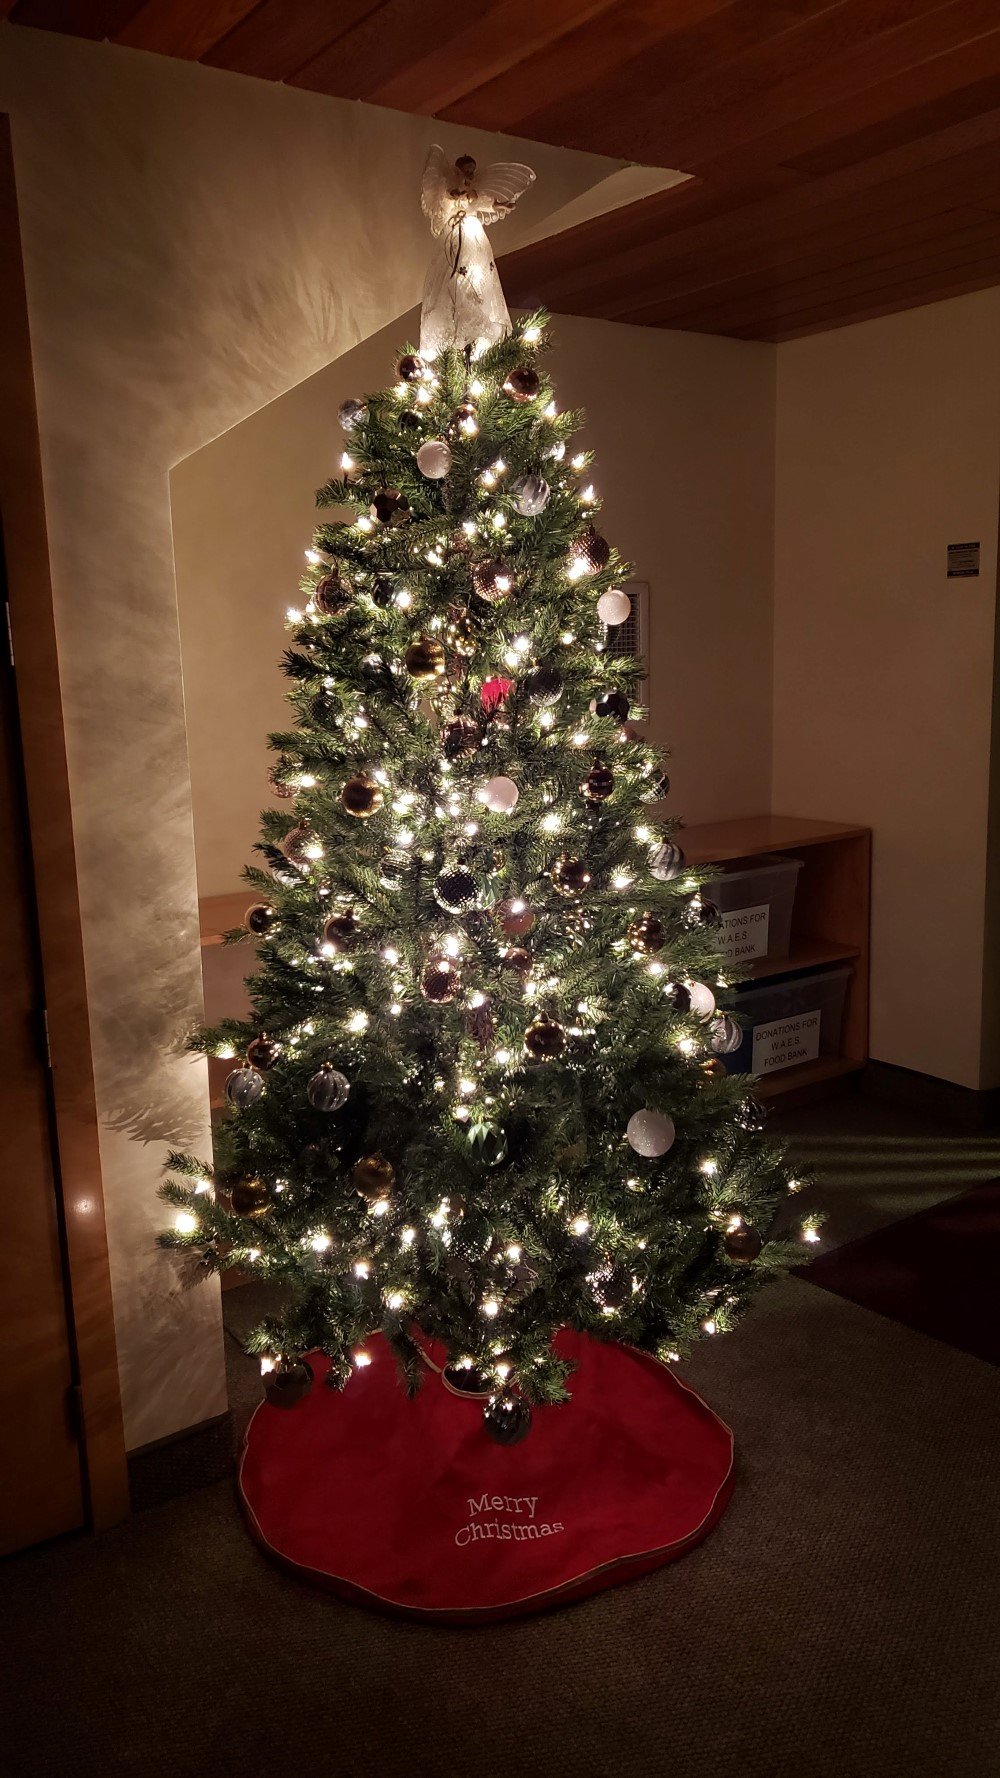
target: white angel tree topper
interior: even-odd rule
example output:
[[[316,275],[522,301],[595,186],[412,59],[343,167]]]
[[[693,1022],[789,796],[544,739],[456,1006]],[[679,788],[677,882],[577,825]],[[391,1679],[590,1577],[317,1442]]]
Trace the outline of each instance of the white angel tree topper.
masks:
[[[483,1397],[486,1429],[503,1443],[525,1436],[534,1404],[565,1400],[568,1367],[551,1345],[563,1325],[671,1356],[739,1321],[759,1283],[783,1269],[795,1250],[771,1229],[789,1180],[781,1154],[763,1141],[748,1082],[725,1071],[740,1029],[715,1003],[723,989],[713,916],[664,816],[662,762],[632,706],[643,665],[607,651],[609,628],[629,614],[625,567],[599,529],[589,454],[570,445],[580,417],[560,410],[545,370],[546,317],[509,320],[485,230],[509,210],[533,178],[527,167],[448,162],[432,149],[422,194],[439,247],[428,278],[419,353],[406,349],[387,388],[344,403],[341,473],[325,486],[285,659],[294,722],[271,737],[276,805],[265,810],[244,929],[229,936],[258,943],[249,1017],[199,1034],[193,1047],[234,1058],[214,1162],[175,1154],[163,1195],[178,1214],[163,1240],[209,1272],[235,1265],[277,1285],[276,1310],[253,1333],[270,1401],[292,1406],[313,1384],[308,1352],[326,1352],[332,1386],[362,1389],[373,1337],[389,1341],[410,1389],[424,1379],[423,1342],[439,1340],[461,1385]]]
[[[430,148],[423,178],[422,207],[440,247],[429,265],[423,293],[420,339],[420,357],[432,362],[446,348],[481,350],[510,332],[510,320],[486,228],[507,216],[536,175],[524,164],[502,162],[480,169],[473,158],[465,155],[452,165],[439,146]]]

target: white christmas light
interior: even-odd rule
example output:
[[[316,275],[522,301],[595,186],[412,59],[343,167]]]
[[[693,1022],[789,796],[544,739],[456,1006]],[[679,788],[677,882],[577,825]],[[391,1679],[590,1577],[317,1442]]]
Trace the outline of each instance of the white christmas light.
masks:
[[[541,329],[537,324],[533,324],[524,329],[523,337],[524,341],[529,344],[535,344],[541,338]]]
[[[367,1030],[369,1023],[369,1017],[366,1011],[360,1009],[353,1013],[347,1022],[347,1030],[353,1034],[360,1034]]]
[[[410,608],[412,604],[412,594],[404,588],[395,593],[394,602],[399,609],[406,610]]]
[[[386,1295],[385,1300],[387,1308],[394,1311],[401,1309],[404,1305],[405,1299],[404,1293],[398,1290],[393,1290]]]
[[[482,1304],[482,1313],[488,1318],[492,1319],[498,1315],[500,1307],[499,1301],[493,1297],[487,1297]]]
[[[367,1279],[370,1275],[371,1268],[368,1262],[364,1260],[359,1260],[353,1263],[352,1269],[355,1276],[360,1279]]]
[[[589,1230],[591,1225],[589,1219],[586,1215],[581,1213],[575,1216],[569,1223],[570,1232],[577,1237],[585,1235]]]
[[[320,1232],[312,1236],[310,1240],[310,1245],[313,1251],[318,1254],[329,1250],[332,1244],[331,1238],[328,1234]]]
[[[197,1217],[189,1211],[179,1211],[175,1218],[175,1228],[178,1234],[185,1235],[191,1235],[199,1229],[199,1222]]]
[[[355,1351],[352,1355],[352,1360],[356,1368],[361,1369],[368,1367],[372,1361],[370,1354],[363,1349]]]

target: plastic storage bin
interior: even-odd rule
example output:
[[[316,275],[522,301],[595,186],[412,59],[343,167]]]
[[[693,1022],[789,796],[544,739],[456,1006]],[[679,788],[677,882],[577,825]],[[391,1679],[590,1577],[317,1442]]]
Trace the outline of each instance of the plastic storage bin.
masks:
[[[763,1077],[824,1055],[839,1054],[846,992],[852,970],[848,965],[742,990],[737,994],[733,1011],[746,1026],[740,1048],[724,1059],[729,1073],[753,1073]]]
[[[736,870],[725,871],[702,887],[702,899],[716,903],[723,917],[718,933],[721,948],[731,973],[741,965],[765,958],[779,960],[788,956],[795,894],[803,861],[781,855],[766,855]]]

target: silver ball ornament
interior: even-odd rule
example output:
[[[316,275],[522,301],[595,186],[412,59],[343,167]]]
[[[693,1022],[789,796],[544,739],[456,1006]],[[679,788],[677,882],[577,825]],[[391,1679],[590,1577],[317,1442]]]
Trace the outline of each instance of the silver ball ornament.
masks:
[[[228,1100],[239,1109],[245,1109],[253,1105],[263,1094],[265,1084],[263,1076],[256,1068],[245,1066],[230,1072],[225,1083],[225,1093]]]
[[[685,867],[686,860],[682,848],[669,841],[663,841],[654,848],[650,858],[650,867],[653,877],[660,881],[667,882],[675,879]]]
[[[722,1013],[712,1022],[708,1040],[710,1049],[717,1055],[731,1054],[738,1050],[743,1040],[743,1031],[736,1019],[727,1013]]]
[[[347,1078],[330,1064],[326,1063],[309,1080],[306,1090],[307,1099],[315,1109],[325,1112],[332,1112],[341,1108],[349,1096],[350,1084]]]
[[[516,509],[521,516],[530,517],[538,516],[544,509],[549,500],[551,491],[548,483],[540,476],[533,474],[526,474],[516,479],[511,485],[510,492]]]

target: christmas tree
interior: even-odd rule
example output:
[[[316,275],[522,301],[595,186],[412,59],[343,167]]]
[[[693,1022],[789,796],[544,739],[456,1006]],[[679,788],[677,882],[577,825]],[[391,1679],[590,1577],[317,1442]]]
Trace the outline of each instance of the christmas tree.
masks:
[[[274,736],[273,789],[295,807],[265,810],[245,929],[228,938],[258,941],[250,1023],[229,1021],[196,1037],[195,1048],[235,1059],[213,1163],[173,1154],[163,1195],[178,1211],[163,1244],[193,1250],[208,1271],[235,1266],[283,1286],[281,1310],[253,1333],[271,1399],[291,1406],[312,1384],[303,1354],[320,1347],[340,1388],[367,1364],[366,1340],[381,1329],[410,1389],[425,1375],[420,1341],[440,1341],[457,1382],[484,1396],[487,1428],[504,1443],[528,1431],[532,1404],[565,1399],[568,1367],[552,1350],[552,1334],[565,1325],[675,1359],[698,1337],[734,1327],[760,1284],[788,1266],[792,1246],[767,1236],[791,1180],[780,1152],[764,1141],[747,1077],[728,1076],[722,1056],[740,1041],[739,1025],[716,1005],[723,988],[713,909],[662,815],[663,762],[637,724],[641,662],[609,650],[609,637],[630,612],[626,568],[598,529],[589,455],[570,448],[581,417],[560,410],[545,374],[546,317],[508,320],[483,225],[511,208],[528,170],[433,163],[424,199],[445,245],[431,272],[420,347],[401,356],[394,385],[340,410],[347,436],[340,476],[326,484],[285,664],[296,725]]]

